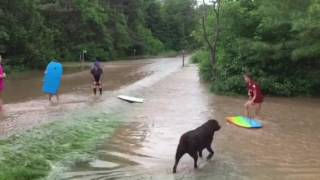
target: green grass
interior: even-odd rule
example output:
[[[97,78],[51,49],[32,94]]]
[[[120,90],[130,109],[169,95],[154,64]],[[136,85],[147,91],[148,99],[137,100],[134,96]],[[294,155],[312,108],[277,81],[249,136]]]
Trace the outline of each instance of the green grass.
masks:
[[[9,139],[0,141],[0,180],[25,180],[46,178],[51,170],[55,168],[58,162],[64,162],[69,165],[83,157],[88,157],[88,154],[94,154],[93,151],[99,142],[108,137],[111,136],[114,131],[120,124],[119,117],[116,117],[110,114],[100,113],[92,113],[88,115],[83,114],[71,115],[70,117],[58,122],[9,138]]]

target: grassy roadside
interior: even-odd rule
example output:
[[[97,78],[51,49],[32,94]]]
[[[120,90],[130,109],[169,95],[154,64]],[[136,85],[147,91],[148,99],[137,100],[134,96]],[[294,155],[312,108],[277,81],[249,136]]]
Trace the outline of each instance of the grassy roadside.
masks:
[[[57,162],[71,163],[84,157],[88,157],[87,154],[94,154],[92,152],[95,148],[102,140],[111,136],[116,128],[120,125],[119,117],[113,114],[99,113],[91,113],[89,114],[79,113],[77,114],[58,122],[9,138],[9,139],[0,141],[0,180],[21,180],[38,179],[47,177],[49,172],[54,169]]]

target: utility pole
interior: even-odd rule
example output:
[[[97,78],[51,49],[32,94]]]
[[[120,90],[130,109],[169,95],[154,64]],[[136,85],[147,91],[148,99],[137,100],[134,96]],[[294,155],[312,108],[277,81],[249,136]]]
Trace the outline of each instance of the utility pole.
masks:
[[[185,49],[183,49],[182,52],[182,67],[186,66],[185,65]]]
[[[183,40],[182,45],[183,43],[182,58],[182,67],[186,66],[185,65],[185,51],[186,43],[185,28],[185,21],[183,18],[183,25],[182,29],[183,33],[182,31],[183,35]]]
[[[86,59],[87,55],[87,50],[82,50],[84,51],[80,52],[80,58],[81,68],[85,67],[84,66],[84,63]]]
[[[134,47],[133,52],[134,59],[136,59],[136,49]]]

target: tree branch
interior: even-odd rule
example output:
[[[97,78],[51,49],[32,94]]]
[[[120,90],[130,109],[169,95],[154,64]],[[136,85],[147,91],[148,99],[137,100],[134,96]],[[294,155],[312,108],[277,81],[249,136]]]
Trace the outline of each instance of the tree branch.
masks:
[[[208,39],[208,34],[206,29],[205,18],[207,16],[206,9],[206,5],[205,0],[203,0],[203,5],[205,9],[204,8],[205,12],[205,13],[202,18],[202,24],[203,34],[204,38],[210,49],[213,49],[213,47],[211,43],[210,42],[209,37]]]

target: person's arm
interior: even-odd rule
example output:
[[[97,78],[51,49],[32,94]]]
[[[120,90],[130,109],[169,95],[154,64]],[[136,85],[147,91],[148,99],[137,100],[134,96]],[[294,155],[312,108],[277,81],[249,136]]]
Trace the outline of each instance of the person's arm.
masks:
[[[103,69],[104,68],[100,67],[101,72],[100,73],[100,84],[102,82],[103,74]]]
[[[250,102],[252,104],[254,104],[254,102],[257,96],[257,90],[255,87],[253,91],[253,96]]]
[[[2,79],[6,77],[6,72],[5,74],[4,69],[2,69],[2,75],[1,73],[0,78],[2,78]]]
[[[91,67],[90,72],[91,80],[94,81],[95,80],[94,77],[93,72],[92,74],[92,69]]]
[[[0,76],[1,79],[3,79],[7,76],[5,72],[3,72]]]

